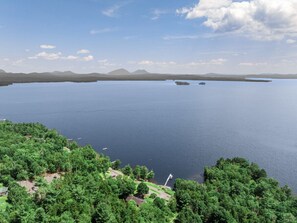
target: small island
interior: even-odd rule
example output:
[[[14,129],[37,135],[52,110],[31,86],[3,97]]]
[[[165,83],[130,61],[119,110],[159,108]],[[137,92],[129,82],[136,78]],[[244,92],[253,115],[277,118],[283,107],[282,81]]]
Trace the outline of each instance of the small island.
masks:
[[[175,84],[178,85],[190,85],[190,83],[189,82],[175,81]]]

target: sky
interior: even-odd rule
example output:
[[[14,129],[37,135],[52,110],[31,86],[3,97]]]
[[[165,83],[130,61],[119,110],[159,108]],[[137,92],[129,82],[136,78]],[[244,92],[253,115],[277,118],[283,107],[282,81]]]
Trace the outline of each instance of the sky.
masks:
[[[282,73],[297,73],[297,0],[147,0],[0,0],[0,68],[10,72],[20,72],[71,71],[79,73],[99,72],[104,73],[117,69],[122,68],[132,71],[139,69],[144,69],[150,72],[192,74],[216,73],[229,74]]]

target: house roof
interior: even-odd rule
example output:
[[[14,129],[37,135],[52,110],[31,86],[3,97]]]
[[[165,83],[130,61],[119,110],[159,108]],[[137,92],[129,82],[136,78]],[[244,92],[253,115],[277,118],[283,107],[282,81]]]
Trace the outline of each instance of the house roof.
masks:
[[[7,187],[3,187],[1,188],[0,189],[0,193],[5,193],[9,190],[8,189]]]

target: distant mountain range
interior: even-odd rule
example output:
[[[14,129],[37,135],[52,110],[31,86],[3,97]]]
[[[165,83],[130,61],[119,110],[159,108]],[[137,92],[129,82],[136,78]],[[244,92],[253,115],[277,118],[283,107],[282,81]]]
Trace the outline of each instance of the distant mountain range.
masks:
[[[147,81],[154,80],[158,81],[171,80],[193,80],[216,81],[237,81],[260,82],[270,82],[266,79],[297,79],[297,74],[265,74],[241,75],[219,74],[214,73],[204,74],[166,74],[150,73],[145,70],[137,70],[133,72],[130,72],[125,69],[118,69],[105,74],[100,73],[78,74],[71,71],[60,71],[37,73],[8,73],[1,69],[0,70],[0,86],[6,86],[15,83],[23,83],[46,82],[85,82],[108,81],[120,81],[127,80],[134,81],[138,80]]]
[[[123,69],[117,69],[106,74],[111,75],[134,75],[147,74],[151,74],[148,71],[144,70],[137,70],[133,72],[129,72],[128,70],[121,68]],[[43,74],[46,73],[50,73],[56,75],[76,75],[78,74],[71,71],[55,71],[53,72],[42,72]],[[0,69],[0,74],[9,73],[2,69]]]
[[[145,70],[137,70],[132,73],[133,74],[137,75],[146,74],[151,74]]]
[[[62,71],[64,72],[59,71],[55,71],[50,73],[53,73],[51,74],[58,75],[74,75],[77,74],[71,71]]]
[[[133,72],[132,73],[128,71],[125,69],[117,69],[119,70],[115,70],[108,73],[108,75],[136,75],[151,74],[145,70],[137,70]]]
[[[131,75],[131,73],[125,69],[117,69],[119,70],[115,70],[108,73],[108,75]]]

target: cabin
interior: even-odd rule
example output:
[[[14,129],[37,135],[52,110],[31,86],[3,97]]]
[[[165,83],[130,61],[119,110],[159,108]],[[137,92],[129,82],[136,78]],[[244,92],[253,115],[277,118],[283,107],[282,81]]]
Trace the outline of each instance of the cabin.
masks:
[[[8,194],[8,188],[7,187],[3,187],[1,188],[0,189],[0,196],[7,196]]]
[[[126,199],[127,202],[132,200],[136,202],[137,206],[140,206],[144,201],[145,203],[144,199],[139,198],[131,195],[132,196],[128,196]]]

